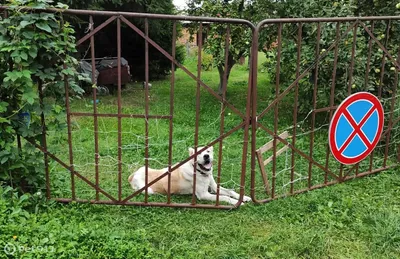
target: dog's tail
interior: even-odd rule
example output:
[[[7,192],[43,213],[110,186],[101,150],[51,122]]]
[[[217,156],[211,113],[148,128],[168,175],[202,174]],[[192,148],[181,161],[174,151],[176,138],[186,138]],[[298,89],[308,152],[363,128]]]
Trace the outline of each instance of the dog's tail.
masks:
[[[135,172],[131,174],[128,178],[128,180],[130,184],[134,190],[137,190],[141,188],[145,185],[144,182],[144,167],[141,167]]]
[[[131,183],[133,179],[134,175],[135,174],[131,174],[128,179],[129,180],[127,181]]]

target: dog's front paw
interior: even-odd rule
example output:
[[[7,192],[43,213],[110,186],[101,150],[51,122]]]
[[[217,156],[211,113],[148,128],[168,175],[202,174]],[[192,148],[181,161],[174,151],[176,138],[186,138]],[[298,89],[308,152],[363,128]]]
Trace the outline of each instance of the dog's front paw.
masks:
[[[244,202],[248,202],[252,200],[252,198],[247,196],[243,196],[243,200]]]

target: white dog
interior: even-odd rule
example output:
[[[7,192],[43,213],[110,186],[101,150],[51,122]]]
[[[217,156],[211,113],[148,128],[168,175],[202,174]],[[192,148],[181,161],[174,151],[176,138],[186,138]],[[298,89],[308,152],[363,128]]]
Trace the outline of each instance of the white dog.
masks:
[[[212,194],[217,192],[217,184],[213,177],[213,147],[209,147],[197,156],[196,191],[195,195],[200,200],[204,200],[215,201],[218,195]],[[194,158],[187,162],[175,170],[171,172],[171,194],[193,194],[193,188]],[[142,167],[138,170],[129,176],[128,180],[134,190],[138,190],[145,186],[145,167]],[[220,186],[220,191],[219,200],[233,205],[237,204],[240,196],[237,192],[224,188]],[[156,193],[167,194],[168,190],[168,176],[165,176],[148,188],[148,193],[151,194]],[[161,169],[159,170],[148,168],[148,182],[152,181],[169,170],[167,168]],[[189,148],[189,156],[192,156],[195,152],[193,148]],[[246,202],[251,200],[249,196],[244,196],[242,201]],[[203,148],[199,146],[199,150]],[[210,189],[212,193],[209,192]]]

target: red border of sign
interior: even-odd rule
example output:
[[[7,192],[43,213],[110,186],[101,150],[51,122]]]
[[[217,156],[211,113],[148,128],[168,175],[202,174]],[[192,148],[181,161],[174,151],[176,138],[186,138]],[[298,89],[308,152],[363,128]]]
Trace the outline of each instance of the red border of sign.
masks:
[[[383,106],[379,100],[376,96],[368,92],[358,92],[348,97],[339,105],[332,118],[329,129],[329,143],[330,149],[333,155],[340,163],[348,165],[355,164],[361,161],[367,157],[373,150],[376,146],[381,136],[383,130],[384,116]],[[366,100],[372,103],[376,109],[378,113],[378,131],[374,139],[371,144],[370,148],[365,151],[359,155],[353,158],[349,158],[342,155],[337,148],[335,142],[335,131],[339,120],[345,109],[353,103],[360,100]]]

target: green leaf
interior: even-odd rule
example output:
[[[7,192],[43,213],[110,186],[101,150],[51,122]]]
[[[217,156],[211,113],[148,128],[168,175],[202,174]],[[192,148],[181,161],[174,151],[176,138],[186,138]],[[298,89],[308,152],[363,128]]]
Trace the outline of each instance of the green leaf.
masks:
[[[20,25],[23,29],[24,28],[29,25],[33,23],[32,21],[28,21],[24,20],[22,21],[21,21]]]
[[[32,91],[27,91],[29,92],[25,92],[22,96],[22,100],[26,100],[29,104],[33,104],[35,100],[37,97],[37,95]]]
[[[0,102],[0,113],[6,111],[6,110],[9,105],[8,103],[4,102]]]
[[[28,59],[28,55],[24,52],[21,52],[20,55],[21,59],[26,60]]]
[[[0,160],[0,164],[3,164],[8,161],[8,157],[3,157],[1,161]]]
[[[35,35],[34,32],[30,31],[26,31],[22,33],[23,36],[28,39],[33,39],[34,35]]]
[[[23,70],[22,73],[24,77],[29,78],[30,78],[32,73],[30,72],[32,71],[27,70]]]
[[[29,52],[29,56],[33,57],[31,58],[36,58],[37,56],[37,49],[35,48],[30,48]]]
[[[48,24],[43,22],[39,22],[41,23],[37,23],[36,26],[37,27],[42,30],[50,33],[52,32],[52,30]]]
[[[6,118],[0,117],[0,123],[5,123],[10,124],[10,121],[7,119]]]

